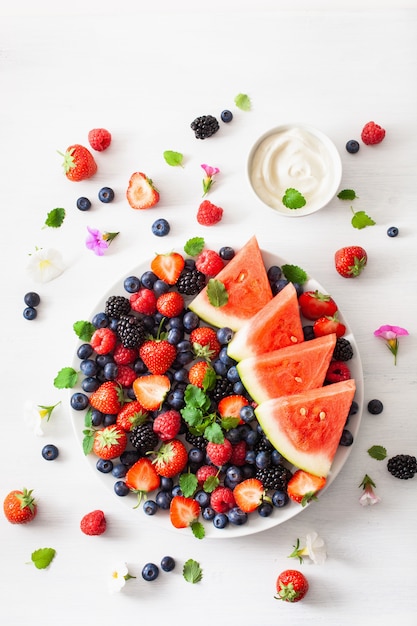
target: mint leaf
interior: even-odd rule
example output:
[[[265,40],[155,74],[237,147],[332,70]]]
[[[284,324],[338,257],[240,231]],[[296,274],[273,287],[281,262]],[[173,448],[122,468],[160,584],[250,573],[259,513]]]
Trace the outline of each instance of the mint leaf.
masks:
[[[55,208],[48,213],[45,222],[45,227],[57,228],[61,226],[65,218],[66,213],[64,208]]]
[[[385,447],[379,445],[375,445],[368,449],[368,454],[373,458],[377,460],[383,460],[385,459],[387,455],[387,451]]]
[[[237,427],[240,422],[240,418],[238,417],[234,417],[228,416],[230,417],[225,417],[221,419],[221,426],[224,430],[228,431],[232,429],[233,428]]]
[[[363,211],[357,211],[359,212],[354,212],[353,217],[351,221],[351,223],[354,228],[361,229],[365,228],[367,226],[375,225],[376,222]]]
[[[216,279],[209,279],[207,286],[207,294],[210,304],[216,307],[220,307],[225,305],[228,301],[228,294],[225,285],[220,281]]]
[[[220,444],[224,442],[224,435],[220,425],[216,423],[212,423],[206,427],[204,433],[204,437],[209,441],[213,443]]]
[[[294,283],[303,284],[307,281],[308,277],[306,272],[301,268],[297,266],[288,264],[284,264],[281,268],[284,276],[289,281]]]
[[[249,111],[251,108],[251,101],[248,95],[240,93],[235,97],[234,101],[237,107],[240,109],[244,111]]]
[[[220,481],[218,475],[214,475],[209,477],[204,481],[203,486],[204,491],[208,493],[212,493],[217,486],[219,486]]]
[[[87,321],[78,321],[73,324],[73,329],[78,337],[82,341],[89,342],[91,339],[96,329],[94,325]]]
[[[203,383],[203,391],[208,391],[214,389],[217,380],[217,376],[215,371],[213,367],[208,367],[204,376]]]
[[[205,529],[202,523],[198,521],[193,521],[190,526],[194,536],[198,539],[203,539],[205,536]],[[194,581],[197,582],[198,582],[198,580]],[[193,582],[193,581],[189,581],[189,582]]]
[[[288,188],[285,193],[282,199],[282,203],[289,209],[298,209],[303,207],[306,203],[304,196],[297,190],[292,188]]]
[[[163,156],[167,164],[171,166],[181,166],[182,168],[183,154],[180,153],[175,151],[167,150],[168,151],[164,151]]]
[[[71,367],[63,367],[58,373],[54,380],[54,386],[59,389],[68,388],[73,388],[77,382],[78,378],[78,373]]]
[[[55,556],[56,552],[54,548],[43,548],[35,551],[31,554],[31,559],[37,569],[44,569],[49,566]]]
[[[183,576],[186,581],[194,584],[201,581],[203,576],[203,572],[199,563],[192,559],[188,559],[185,563],[183,567]]]
[[[189,473],[182,473],[179,478],[179,485],[181,490],[184,497],[192,497],[194,494],[198,486],[198,482],[197,478],[195,474]]]
[[[188,240],[184,246],[185,253],[191,256],[196,256],[203,250],[205,243],[204,238],[200,237],[195,237]]]
[[[337,195],[338,198],[342,200],[353,200],[358,197],[353,189],[345,189],[340,191]]]

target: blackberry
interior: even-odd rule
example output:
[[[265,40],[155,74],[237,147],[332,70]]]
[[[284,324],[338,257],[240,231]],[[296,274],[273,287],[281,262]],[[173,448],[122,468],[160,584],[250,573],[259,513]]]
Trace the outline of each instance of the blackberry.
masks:
[[[388,471],[395,477],[401,479],[406,479],[413,478],[417,471],[417,461],[415,456],[401,454],[393,457],[388,460],[387,467]]]
[[[353,356],[353,350],[351,345],[349,341],[343,337],[339,337],[341,338],[337,338],[335,348],[333,354],[333,359],[337,361],[346,361],[350,360]]]
[[[230,381],[225,378],[218,378],[213,389],[210,393],[212,399],[217,405],[221,399],[229,395],[233,395],[233,385]]]
[[[201,139],[209,138],[219,130],[219,124],[216,118],[210,115],[206,115],[204,116],[198,117],[191,123],[190,127],[194,132],[196,138]]]
[[[146,330],[142,322],[135,316],[124,315],[119,320],[117,324],[117,334],[124,347],[129,348],[137,348],[145,341],[147,334]]]
[[[105,304],[105,313],[110,317],[118,319],[123,316],[129,314],[131,308],[129,299],[122,296],[110,296],[107,300]]]
[[[274,450],[272,445],[265,435],[262,435],[255,444],[254,449],[256,453],[264,451],[270,451]]]
[[[152,422],[148,421],[136,426],[131,430],[130,435],[130,442],[139,453],[144,455],[148,452],[153,450],[157,447],[159,440],[158,436],[153,430]]]
[[[177,289],[181,294],[188,295],[195,295],[199,293],[205,286],[206,281],[205,276],[203,273],[194,268],[185,268],[181,273],[179,277],[176,285]]]
[[[193,447],[197,448],[201,450],[205,450],[207,445],[207,440],[204,436],[191,434],[191,432],[187,430],[185,434],[185,438],[188,443]]]
[[[273,489],[271,490],[286,491],[288,483],[292,476],[292,474],[290,470],[281,464],[269,467],[262,469],[258,469],[255,475],[256,478],[261,481],[266,490]]]

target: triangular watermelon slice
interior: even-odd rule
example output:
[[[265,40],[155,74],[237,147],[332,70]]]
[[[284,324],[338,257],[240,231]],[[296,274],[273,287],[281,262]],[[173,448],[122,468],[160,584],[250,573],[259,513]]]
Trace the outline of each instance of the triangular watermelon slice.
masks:
[[[245,322],[253,317],[273,297],[265,266],[256,237],[254,235],[236,254],[222,270],[216,275],[215,280],[222,282],[228,294],[228,302],[221,306],[215,306],[210,303],[206,286],[192,301],[187,307],[205,321],[218,328],[228,327],[235,331],[242,327]]]
[[[228,346],[228,355],[236,361],[240,361],[246,358],[300,343],[304,341],[302,325],[300,317],[297,293],[293,284],[289,283],[276,295],[247,323],[236,333]]]
[[[259,404],[273,398],[300,393],[309,389],[314,389],[322,386],[336,345],[336,335],[333,333],[284,348],[245,359],[238,364],[237,369],[243,383],[253,400]]]
[[[274,447],[291,463],[297,467],[317,476],[327,476],[339,445],[340,438],[352,403],[356,388],[355,381],[350,379],[299,394],[269,400],[259,405],[255,410],[256,416],[263,430]]]

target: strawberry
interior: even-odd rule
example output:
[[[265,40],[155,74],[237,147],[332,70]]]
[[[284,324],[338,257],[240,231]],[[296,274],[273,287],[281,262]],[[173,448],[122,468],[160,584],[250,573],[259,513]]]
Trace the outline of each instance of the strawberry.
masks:
[[[248,478],[239,483],[233,490],[233,494],[237,505],[242,511],[249,513],[255,511],[261,503],[265,492],[262,482],[256,478]]]
[[[156,308],[160,314],[166,317],[171,318],[179,316],[183,312],[184,308],[184,300],[183,296],[179,293],[174,291],[170,291],[160,295],[157,300],[156,304]]]
[[[130,296],[130,303],[132,310],[141,313],[145,315],[153,315],[156,310],[156,304],[157,298],[155,293],[152,289],[143,288]]]
[[[216,276],[224,267],[224,261],[216,251],[212,250],[203,250],[198,256],[196,260],[196,269],[201,272],[207,276],[212,277]]]
[[[239,418],[240,422],[243,422],[240,417],[240,409],[244,406],[248,405],[249,403],[248,399],[243,396],[239,394],[233,394],[235,395],[226,396],[219,401],[217,409],[219,413],[222,418],[230,417]]]
[[[32,494],[33,490],[28,490],[25,488],[22,490],[13,490],[5,497],[3,507],[6,518],[11,524],[24,524],[33,520],[37,513],[37,504]]]
[[[133,390],[137,399],[144,408],[148,410],[157,410],[161,405],[171,386],[169,378],[165,375],[143,375],[136,379],[133,384]]]
[[[230,459],[232,454],[232,445],[230,441],[225,438],[223,443],[219,443],[209,442],[206,447],[206,453],[211,463],[218,467],[220,467],[227,463]]]
[[[64,158],[63,166],[66,177],[70,180],[76,182],[90,178],[97,172],[97,165],[93,156],[88,149],[83,146],[78,144],[75,144],[68,147],[65,154],[60,153]]]
[[[88,513],[81,519],[80,526],[81,531],[85,534],[91,536],[104,534],[107,525],[106,520],[104,513],[100,510],[95,510],[89,513]]]
[[[106,326],[102,328],[98,328],[93,334],[91,338],[90,343],[96,353],[100,355],[107,354],[113,351],[116,345],[117,339],[116,333]]]
[[[175,346],[170,343],[165,339],[152,338],[144,342],[139,349],[139,353],[140,357],[148,369],[153,374],[160,375],[165,374],[175,360],[177,352]]]
[[[206,383],[211,375],[214,371],[210,364],[206,361],[198,361],[190,367],[188,375],[189,383],[202,389],[206,388]]]
[[[222,486],[217,486],[211,494],[210,501],[210,505],[216,513],[225,513],[235,506],[236,502],[234,497],[233,492],[230,488]]]
[[[119,412],[124,403],[123,392],[122,388],[116,381],[107,381],[102,383],[96,391],[91,394],[89,401],[91,406],[102,413],[115,415]]]
[[[138,358],[138,353],[137,349],[125,347],[122,343],[117,343],[113,352],[113,356],[114,362],[118,365],[126,365],[131,364]]]
[[[134,427],[139,425],[145,421],[147,417],[147,412],[137,400],[135,401],[127,402],[122,408],[119,412],[116,419],[116,425],[121,429],[129,433]]]
[[[197,521],[200,514],[200,507],[197,501],[191,498],[178,495],[173,497],[170,506],[170,518],[172,525],[176,528],[186,528],[193,525]]]
[[[298,300],[300,307],[301,314],[308,320],[315,320],[323,316],[333,316],[336,312],[338,307],[331,296],[324,294],[317,290],[313,291],[307,291],[301,294]]]
[[[116,425],[109,425],[102,429],[95,432],[93,444],[93,451],[99,458],[106,459],[113,459],[118,457],[125,451],[127,443],[127,433]]]
[[[170,285],[175,285],[185,265],[185,259],[179,252],[170,252],[163,254],[157,254],[151,262],[151,269],[157,277]]]
[[[308,592],[309,586],[307,579],[302,573],[297,570],[288,569],[280,573],[276,582],[276,588],[278,595],[274,598],[288,602],[297,602],[303,599]]]
[[[139,505],[143,496],[159,488],[160,484],[160,477],[157,473],[152,461],[146,457],[142,457],[132,466],[129,469],[126,474],[125,483],[130,490],[138,495],[138,502],[135,508]]]
[[[120,385],[125,388],[130,388],[137,376],[135,370],[129,365],[125,365],[121,364],[123,365],[118,365],[117,374],[114,380]]]
[[[111,135],[109,131],[105,129],[101,128],[93,129],[88,133],[88,140],[91,147],[93,149],[96,151],[103,151],[108,148],[111,142]]]
[[[151,179],[141,172],[134,172],[129,181],[128,187],[126,194],[129,205],[134,209],[147,209],[156,205],[160,199],[160,195],[157,189],[155,188]]]
[[[384,139],[386,132],[381,126],[372,121],[366,124],[363,128],[361,134],[361,138],[364,144],[369,145],[374,145],[380,143]]]
[[[204,200],[200,205],[197,212],[197,222],[201,225],[206,226],[210,226],[220,222],[223,216],[223,209],[213,204],[208,200]]]
[[[153,461],[154,467],[159,475],[165,477],[170,478],[180,473],[186,465],[188,461],[188,453],[184,444],[178,439],[173,439],[164,443],[163,443],[156,454],[156,457]]]
[[[299,469],[298,468],[289,481],[287,487],[288,496],[294,501],[304,506],[309,502],[317,499],[316,493],[324,487],[326,483],[326,478],[313,475],[303,470]]]
[[[313,330],[315,337],[318,337],[335,333],[338,338],[342,337],[345,333],[346,329],[345,325],[340,322],[337,313],[332,316],[324,316],[319,318],[314,322],[313,326]]]
[[[221,347],[220,343],[217,338],[217,333],[213,328],[201,326],[195,329],[190,334],[190,340],[193,345],[193,349],[196,356],[207,358],[211,360],[215,359],[219,354]]]
[[[358,277],[367,264],[367,252],[360,246],[347,246],[336,251],[334,259],[336,271],[342,276],[346,278]]]
[[[333,383],[342,381],[347,380],[351,378],[351,373],[349,368],[345,362],[339,361],[332,361],[329,365],[328,369],[326,373],[325,380],[328,383]]]
[[[181,427],[181,416],[179,412],[173,409],[160,413],[153,421],[153,429],[154,431],[162,441],[168,441],[175,438],[179,432]]]

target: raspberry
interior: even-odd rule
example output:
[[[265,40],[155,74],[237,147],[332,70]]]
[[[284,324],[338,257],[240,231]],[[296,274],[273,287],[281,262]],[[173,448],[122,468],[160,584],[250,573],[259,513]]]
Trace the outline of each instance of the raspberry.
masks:
[[[106,529],[106,520],[103,511],[99,510],[94,510],[83,517],[80,523],[80,527],[82,532],[87,535],[100,535],[104,533]]]
[[[138,352],[136,349],[124,347],[121,343],[118,343],[115,348],[113,353],[113,357],[114,361],[117,365],[128,365],[134,362],[138,356]]]
[[[117,337],[115,333],[108,327],[98,328],[94,333],[90,341],[91,345],[97,354],[101,355],[108,354],[113,350],[115,346],[117,341]]]
[[[242,466],[245,464],[246,458],[247,446],[246,442],[242,440],[232,446],[232,454],[230,460],[230,464],[238,466]]]
[[[137,377],[136,373],[132,367],[128,365],[118,365],[118,373],[115,379],[115,381],[125,388],[131,387],[134,381]]]
[[[158,297],[156,303],[156,307],[159,313],[166,317],[171,318],[179,316],[183,312],[184,306],[184,300],[181,294],[177,292],[171,291],[163,294]]]
[[[328,383],[333,383],[342,381],[347,380],[351,378],[351,373],[348,367],[345,362],[339,361],[332,361],[330,364],[326,374],[325,381]]]
[[[228,439],[224,439],[223,443],[217,444],[210,441],[207,445],[206,452],[209,459],[212,463],[218,467],[220,467],[229,461],[231,457],[232,453],[232,445]]]
[[[217,513],[225,513],[235,506],[235,499],[232,490],[226,487],[219,486],[212,492],[210,500],[210,504],[213,509]]]
[[[197,216],[197,222],[201,225],[206,226],[210,226],[215,224],[221,221],[223,214],[223,209],[213,204],[208,200],[204,200],[200,205],[198,209]]]
[[[159,437],[163,441],[167,441],[176,437],[180,430],[181,424],[181,416],[179,412],[175,410],[169,410],[160,414],[154,419],[153,424],[153,430]]]
[[[366,124],[362,129],[361,138],[364,144],[368,145],[372,145],[380,143],[384,139],[386,132],[382,127],[372,121]]]
[[[196,473],[196,477],[200,486],[204,484],[205,481],[209,478],[213,476],[216,476],[218,472],[218,468],[212,465],[204,465],[197,469]]]
[[[130,296],[130,305],[133,310],[137,312],[141,313],[145,315],[153,315],[156,310],[156,296],[153,290],[145,288],[138,291]]]
[[[111,142],[111,136],[110,132],[105,129],[100,128],[98,129],[94,129],[89,132],[88,136],[88,140],[92,148],[97,151],[102,151],[108,148]]]
[[[196,266],[197,270],[201,272],[207,276],[212,277],[216,276],[224,267],[224,263],[222,259],[218,253],[212,250],[203,250],[199,255],[196,260]]]

